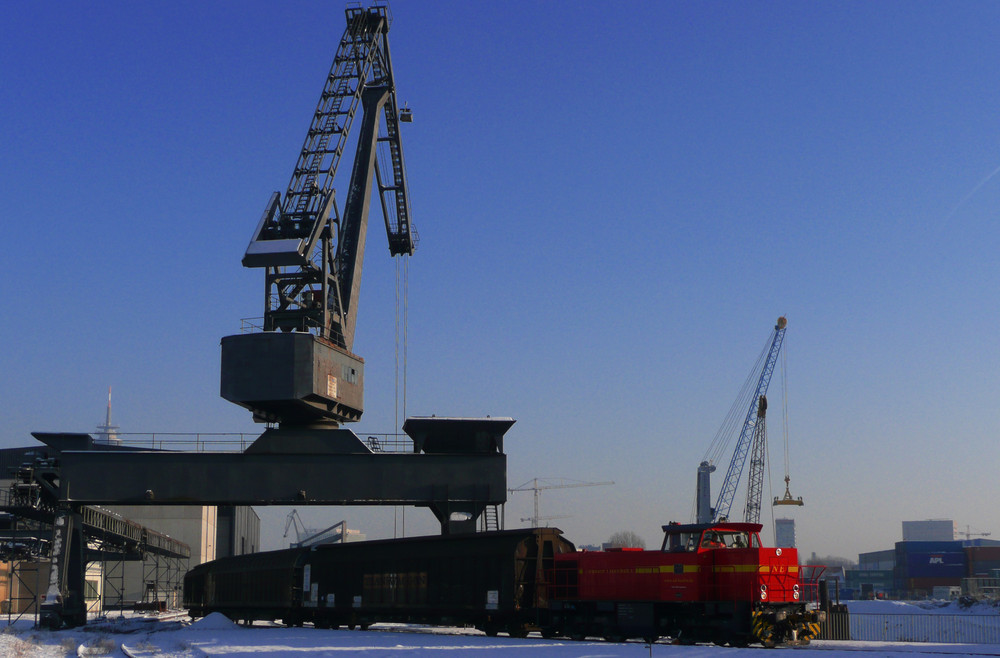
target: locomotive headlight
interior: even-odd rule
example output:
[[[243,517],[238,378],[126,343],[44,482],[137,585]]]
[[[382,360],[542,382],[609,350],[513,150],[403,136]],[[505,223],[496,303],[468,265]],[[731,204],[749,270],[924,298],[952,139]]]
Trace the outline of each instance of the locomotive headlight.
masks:
[[[798,584],[794,584],[792,590],[793,599],[797,601],[800,597],[799,586]]]
[[[767,587],[765,584],[761,584],[760,587],[760,599],[762,600],[766,600],[767,598]]]

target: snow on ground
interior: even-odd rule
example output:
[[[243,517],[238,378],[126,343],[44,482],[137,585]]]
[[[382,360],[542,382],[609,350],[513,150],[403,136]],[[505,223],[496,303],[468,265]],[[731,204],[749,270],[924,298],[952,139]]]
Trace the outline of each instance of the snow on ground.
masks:
[[[0,632],[0,656],[22,658],[80,656],[110,656],[116,658],[200,658],[225,656],[247,658],[304,658],[308,656],[350,656],[404,658],[430,656],[482,656],[488,658],[539,656],[546,658],[604,658],[656,656],[676,658],[761,658],[761,648],[734,649],[709,646],[683,647],[662,642],[651,646],[641,642],[609,643],[595,639],[590,641],[546,640],[532,635],[525,639],[489,638],[475,630],[392,624],[374,625],[370,631],[326,630],[258,624],[250,628],[240,627],[218,613],[199,620],[170,621],[123,617],[90,624],[87,628],[52,632],[32,629],[30,620],[17,621]],[[806,647],[781,648],[774,651],[812,651],[817,658],[856,658],[860,655],[893,656],[900,654],[932,654],[1000,656],[1000,645],[816,641]],[[851,611],[896,614],[954,614],[965,611],[961,606],[928,603],[916,604],[878,601],[849,603]],[[997,607],[973,606],[974,614],[997,614]]]
[[[981,615],[1000,614],[1000,607],[991,602],[977,602],[970,605],[963,605],[956,601],[929,600],[925,601],[896,601],[873,600],[869,601],[846,601],[849,611],[856,613],[887,614],[968,614]]]

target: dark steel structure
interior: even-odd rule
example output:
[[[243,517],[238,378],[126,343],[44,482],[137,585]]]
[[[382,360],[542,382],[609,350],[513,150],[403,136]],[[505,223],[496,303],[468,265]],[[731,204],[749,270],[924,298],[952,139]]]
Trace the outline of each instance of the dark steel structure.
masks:
[[[415,505],[429,508],[440,522],[443,535],[473,533],[482,511],[502,505],[506,499],[506,455],[501,451],[504,434],[514,422],[511,418],[458,419],[454,418],[408,418],[403,428],[413,436],[415,453],[373,452],[350,430],[288,431],[282,428],[269,429],[243,453],[203,453],[110,449],[94,442],[88,434],[34,434],[56,454],[55,459],[39,461],[33,470],[33,479],[53,495],[53,561],[58,564],[42,613],[42,623],[55,627],[85,624],[84,580],[86,561],[84,511],[87,505],[112,504],[188,505],[193,504],[240,505]]]
[[[420,418],[407,420],[403,430],[412,431],[413,424],[422,428],[413,453],[374,453],[349,430],[329,430],[281,438],[281,429],[269,430],[243,453],[230,453],[108,450],[90,440],[90,435],[34,433],[35,437],[60,452],[54,461],[34,467],[34,475],[62,504],[83,505],[119,504],[188,505],[412,505],[429,507],[440,521],[444,534],[475,531],[475,521],[487,505],[499,505],[506,501],[506,456],[500,450],[505,432],[515,422],[509,418],[482,419]]]
[[[0,529],[0,559],[17,562],[27,559],[49,559],[54,566],[49,573],[49,580],[41,585],[47,601],[52,598],[60,605],[68,604],[76,620],[82,623],[86,618],[85,575],[87,562],[107,562],[144,561],[150,556],[159,564],[161,559],[165,561],[164,575],[167,580],[175,579],[185,568],[190,557],[190,549],[188,545],[108,510],[84,505],[67,506],[61,499],[57,477],[53,477],[57,460],[40,451],[41,455],[16,469],[9,490],[4,493],[0,511],[14,521],[9,529]],[[115,450],[110,446],[104,445],[106,450]]]
[[[184,604],[195,617],[219,611],[236,620],[281,619],[290,626],[311,622],[318,627],[357,626],[367,628],[371,623],[392,621],[473,625],[492,635],[502,630],[522,637],[542,624],[549,595],[548,575],[554,555],[573,551],[575,547],[554,528],[535,528],[445,537],[423,537],[306,547],[219,560],[193,568],[184,579]]]
[[[284,197],[273,192],[243,258],[243,266],[266,268],[263,332],[230,336],[222,340],[222,397],[252,410],[256,421],[315,426],[357,421],[363,412],[363,360],[352,352],[371,198],[376,185],[392,257],[412,255],[416,242],[409,215],[409,198],[399,129],[400,119],[388,42],[391,17],[386,6],[347,8],[347,24]],[[338,210],[334,184],[357,110],[363,115],[342,216]]]
[[[38,464],[35,477],[57,496],[53,556],[60,563],[43,610],[43,622],[50,626],[77,625],[87,620],[82,598],[84,562],[81,508],[91,504],[342,505],[414,505],[428,507],[440,521],[443,534],[474,533],[484,509],[492,528],[501,525],[496,509],[506,501],[506,456],[502,453],[503,435],[515,421],[508,418],[463,419],[449,418],[408,419],[403,428],[413,438],[414,450],[409,454],[375,452],[340,423],[357,421],[363,413],[363,360],[352,353],[369,210],[376,187],[392,256],[410,256],[415,248],[398,123],[412,121],[411,112],[398,106],[387,36],[391,19],[386,5],[346,9],[347,24],[284,197],[273,192],[243,258],[243,266],[265,268],[265,307],[262,331],[222,338],[221,396],[252,411],[255,420],[270,426],[244,453],[201,453],[105,449],[85,434],[34,434],[58,455],[51,463]],[[358,109],[363,113],[342,215],[336,203],[334,183]]]

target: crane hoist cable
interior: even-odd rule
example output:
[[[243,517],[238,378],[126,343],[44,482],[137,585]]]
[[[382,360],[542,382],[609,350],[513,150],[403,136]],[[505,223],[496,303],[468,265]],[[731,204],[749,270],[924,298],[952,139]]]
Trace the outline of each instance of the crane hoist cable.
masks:
[[[782,367],[781,372],[783,395],[783,427],[784,471],[785,492],[781,498],[774,496],[772,504],[772,518],[773,516],[773,507],[778,505],[797,506],[804,505],[802,497],[792,497],[790,490],[790,467],[789,432],[787,393],[787,349],[781,354]]]
[[[408,256],[396,257],[395,288],[395,384],[394,389],[395,431],[399,430],[400,424],[399,420],[400,414],[405,421],[407,410],[407,374],[408,352]]]
[[[755,362],[742,385],[737,396],[720,427],[708,448],[702,460],[714,463],[720,463],[724,454],[726,454],[744,419],[744,414],[754,394],[757,381],[757,375],[762,371],[764,362],[767,357],[772,340],[769,336]]]

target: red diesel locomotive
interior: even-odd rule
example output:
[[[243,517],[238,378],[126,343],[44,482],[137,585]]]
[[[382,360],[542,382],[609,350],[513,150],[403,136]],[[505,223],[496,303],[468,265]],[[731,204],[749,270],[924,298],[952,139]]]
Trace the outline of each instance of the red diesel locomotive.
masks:
[[[768,647],[780,644],[805,644],[818,633],[822,614],[805,604],[796,548],[764,548],[759,540],[760,524],[723,522],[713,524],[667,525],[661,550],[622,549],[597,552],[574,552],[554,556],[546,635],[567,635],[571,637],[602,636],[611,640],[642,636],[649,642],[666,635],[682,643],[711,642],[741,646],[757,641]]]

